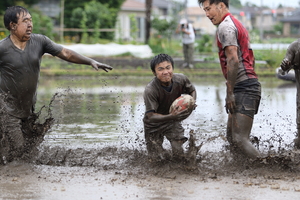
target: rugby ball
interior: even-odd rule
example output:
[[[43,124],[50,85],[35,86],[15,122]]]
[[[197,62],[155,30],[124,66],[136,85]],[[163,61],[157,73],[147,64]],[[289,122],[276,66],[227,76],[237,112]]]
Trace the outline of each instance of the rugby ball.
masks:
[[[193,108],[195,104],[195,100],[194,99],[191,95],[186,94],[184,95],[183,95],[179,97],[175,100],[174,101],[171,105],[169,111],[169,113],[173,112],[173,110],[181,111],[187,108],[190,109],[192,109]]]

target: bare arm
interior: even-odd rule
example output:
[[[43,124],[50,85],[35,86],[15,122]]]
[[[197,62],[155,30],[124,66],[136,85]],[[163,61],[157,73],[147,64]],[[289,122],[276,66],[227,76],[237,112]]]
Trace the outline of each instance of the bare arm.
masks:
[[[285,57],[282,61],[280,67],[281,67],[283,71],[288,71],[292,68],[294,63],[291,62],[294,60],[295,54],[297,52],[298,48],[298,42],[294,41],[296,42],[294,42],[288,47]]]
[[[227,60],[227,80],[226,87],[227,85],[226,101],[226,105],[225,105],[227,114],[228,112],[233,113],[235,108],[235,104],[234,91],[234,87],[236,82],[238,70],[239,63],[237,49],[238,51],[238,47],[236,46],[228,46],[225,48],[225,52]]]
[[[56,56],[58,57],[69,62],[75,63],[78,64],[91,65],[94,69],[98,70],[100,68],[107,72],[109,71],[107,70],[111,70],[113,69],[111,66],[98,62],[97,61],[82,55],[72,50],[65,48],[61,49],[63,50]]]
[[[174,109],[175,110],[171,113],[166,115],[158,114],[160,113],[151,112],[147,113],[146,116],[146,120],[147,120],[151,123],[161,122],[172,121],[172,120],[181,121],[185,119],[190,115],[190,111],[187,109],[184,110],[179,112]]]

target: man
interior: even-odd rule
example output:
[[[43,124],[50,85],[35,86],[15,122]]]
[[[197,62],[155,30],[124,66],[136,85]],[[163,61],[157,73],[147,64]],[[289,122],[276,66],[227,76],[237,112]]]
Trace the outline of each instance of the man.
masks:
[[[187,19],[181,19],[179,25],[177,26],[176,33],[182,33],[182,40],[183,48],[184,60],[183,67],[186,68],[193,68],[193,59],[194,49],[195,35],[193,25],[186,20]]]
[[[34,112],[34,108],[36,101],[36,94],[39,76],[41,58],[46,53],[53,55],[70,62],[80,64],[90,65],[97,70],[100,68],[107,72],[113,68],[86,57],[53,42],[46,36],[32,33],[33,27],[32,17],[27,9],[20,6],[12,6],[7,9],[4,15],[4,25],[10,32],[9,36],[0,41],[0,71],[1,75],[0,82],[0,109],[1,113],[0,118],[0,141],[0,164],[4,156],[7,161],[10,161],[17,157],[21,157],[25,150],[24,146],[29,139],[25,136],[30,134],[24,130],[28,130],[24,126]],[[9,150],[4,151],[5,147]],[[6,146],[4,145],[6,141]]]
[[[144,124],[145,138],[148,153],[152,159],[163,158],[164,151],[162,145],[165,136],[169,140],[172,147],[172,152],[174,157],[182,157],[184,152],[182,146],[188,139],[184,136],[184,129],[181,124],[181,121],[187,118],[194,109],[186,109],[179,112],[175,110],[171,113],[169,113],[170,107],[174,100],[183,94],[190,94],[196,101],[196,91],[194,87],[186,76],[182,74],[173,73],[174,67],[173,59],[168,54],[159,54],[152,59],[150,65],[153,73],[155,77],[152,80],[146,87],[143,95],[146,109],[145,115],[143,120]]]
[[[226,80],[227,91],[226,94],[226,112],[228,113],[227,134],[227,138],[232,150],[239,152],[253,159],[260,157],[260,153],[258,151],[251,143],[249,139],[250,133],[252,128],[254,115],[257,114],[261,96],[261,87],[254,69],[255,62],[253,53],[250,47],[248,32],[243,26],[229,11],[229,0],[198,0],[199,5],[203,8],[207,16],[213,24],[218,26],[217,31],[217,42],[219,50],[219,54],[220,62],[223,74]]]
[[[289,70],[293,68],[295,72],[296,83],[297,87],[297,95],[296,99],[297,105],[297,115],[296,119],[297,129],[297,136],[294,140],[294,144],[295,148],[300,149],[300,39],[298,39],[298,40],[291,43],[288,48],[284,59],[283,59],[281,63],[281,67],[284,72],[288,72]]]

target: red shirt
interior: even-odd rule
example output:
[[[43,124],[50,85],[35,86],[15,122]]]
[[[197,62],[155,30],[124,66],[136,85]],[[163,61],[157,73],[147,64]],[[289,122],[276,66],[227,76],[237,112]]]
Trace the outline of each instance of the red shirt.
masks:
[[[239,21],[232,15],[229,13],[224,16],[223,21],[219,25],[217,31],[217,43],[219,50],[219,57],[222,70],[224,76],[227,80],[227,61],[225,53],[225,47],[230,46],[237,46],[238,48],[239,67],[238,72],[236,83],[243,81],[247,79],[256,78],[257,80],[257,76],[254,70],[255,61],[253,52],[250,46],[249,36],[247,31],[240,21]]]

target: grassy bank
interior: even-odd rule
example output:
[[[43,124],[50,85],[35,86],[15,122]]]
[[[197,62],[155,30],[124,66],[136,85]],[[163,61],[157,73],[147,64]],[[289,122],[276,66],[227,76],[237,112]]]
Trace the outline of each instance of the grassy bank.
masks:
[[[104,58],[106,59],[95,58],[100,61],[108,64],[113,66],[114,68],[112,71],[106,72],[102,70],[96,71],[90,66],[73,64],[56,58],[50,57],[45,57],[42,62],[41,75],[46,76],[67,76],[65,75],[74,76],[151,76],[153,75],[150,69],[149,64],[149,60],[145,59],[129,58],[123,58],[123,60],[118,59],[114,58]],[[206,62],[196,62],[194,65],[194,69],[188,69],[180,68],[180,61],[175,61],[175,73],[183,73],[190,77],[193,76],[221,76],[221,72],[219,63],[214,61]],[[259,76],[275,76],[275,69],[265,64],[256,64],[256,71]]]

